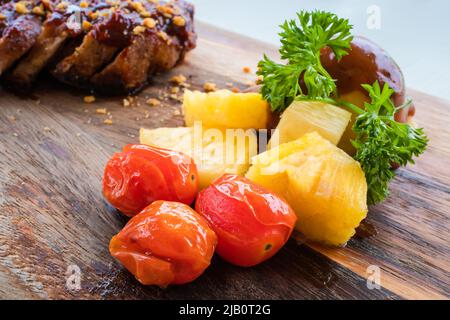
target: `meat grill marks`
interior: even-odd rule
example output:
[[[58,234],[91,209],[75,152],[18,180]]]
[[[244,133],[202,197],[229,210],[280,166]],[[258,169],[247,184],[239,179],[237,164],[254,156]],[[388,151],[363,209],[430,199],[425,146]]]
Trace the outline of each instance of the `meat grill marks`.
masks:
[[[3,79],[6,85],[17,88],[29,88],[38,74],[46,67],[59,80],[74,86],[93,89],[106,93],[131,92],[143,87],[153,73],[171,69],[182,60],[187,52],[195,47],[196,39],[193,25],[194,7],[182,0],[175,1],[140,0],[134,1],[101,0],[75,1],[43,0],[41,1],[12,1],[1,6],[0,27],[0,73],[9,68]],[[17,46],[7,37],[11,30],[21,30],[18,38],[23,45]],[[25,4],[28,12],[17,12],[17,4]],[[29,25],[28,32],[23,32],[25,25]]]

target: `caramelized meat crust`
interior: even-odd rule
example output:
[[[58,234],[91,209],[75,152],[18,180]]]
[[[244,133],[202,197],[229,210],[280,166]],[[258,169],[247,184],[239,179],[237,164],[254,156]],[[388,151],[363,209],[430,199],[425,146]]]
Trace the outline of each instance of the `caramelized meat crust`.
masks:
[[[196,36],[193,23],[194,7],[183,0],[160,1],[156,0],[39,0],[25,1],[13,0],[6,3],[0,1],[0,74],[5,85],[14,88],[29,89],[38,75],[46,68],[58,80],[73,86],[97,90],[106,93],[133,92],[145,86],[154,73],[171,69],[184,59],[185,53],[196,47]]]

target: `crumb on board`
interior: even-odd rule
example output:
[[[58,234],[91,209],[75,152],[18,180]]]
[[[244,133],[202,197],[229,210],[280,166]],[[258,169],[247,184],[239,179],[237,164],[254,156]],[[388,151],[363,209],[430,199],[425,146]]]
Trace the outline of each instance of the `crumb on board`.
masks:
[[[46,126],[46,127],[43,128],[44,132],[50,132],[51,130],[51,128]]]
[[[124,99],[123,100],[123,107],[128,108],[126,107],[130,107],[133,100],[133,98],[132,97],[128,97]]]
[[[113,120],[111,119],[105,119],[104,122],[104,124],[108,125],[112,125],[113,124]]]
[[[159,100],[155,98],[151,98],[147,100],[146,103],[151,106],[153,107],[161,105],[161,104],[160,100]]]
[[[84,98],[84,102],[87,103],[92,103],[96,101],[96,100],[95,96],[91,95],[92,96],[85,96]]]
[[[180,75],[173,76],[170,80],[170,82],[180,85],[184,84],[185,82],[186,84],[187,79],[184,75],[180,74]]]
[[[100,114],[104,115],[107,114],[107,109],[105,108],[97,108],[96,110],[96,114]]]
[[[217,90],[217,87],[215,83],[207,82],[204,85],[204,91],[207,92],[213,92]]]

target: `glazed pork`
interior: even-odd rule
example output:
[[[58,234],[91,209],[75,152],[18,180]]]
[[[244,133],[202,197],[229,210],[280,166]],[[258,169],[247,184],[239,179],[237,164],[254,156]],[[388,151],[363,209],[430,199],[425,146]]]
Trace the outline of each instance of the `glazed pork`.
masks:
[[[21,90],[30,88],[39,74],[46,68],[56,79],[73,86],[91,89],[105,93],[133,92],[145,86],[153,73],[169,70],[183,60],[186,53],[196,47],[196,36],[193,25],[194,7],[182,0],[163,1],[153,0],[87,0],[81,1],[35,0],[33,1],[10,1],[1,5],[0,26],[0,74],[5,85],[12,88]]]

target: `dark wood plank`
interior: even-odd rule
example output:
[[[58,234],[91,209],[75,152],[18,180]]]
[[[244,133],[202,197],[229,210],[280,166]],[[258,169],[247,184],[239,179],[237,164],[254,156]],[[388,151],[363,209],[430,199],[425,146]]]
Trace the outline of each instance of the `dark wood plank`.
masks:
[[[187,76],[193,88],[201,88],[204,82],[211,81],[224,88],[229,81],[243,89],[255,76],[242,73],[243,66],[254,68],[263,51],[276,56],[276,48],[199,23],[200,35],[199,46],[183,65],[169,73],[155,78],[153,85],[137,96],[131,108],[124,108],[119,97],[103,97],[90,106],[81,102],[84,94],[43,79],[36,91],[37,99],[20,99],[6,92],[0,92],[0,298],[112,298],[147,299],[264,298],[296,299],[367,298],[393,299],[404,298],[446,298],[449,292],[448,234],[450,169],[444,165],[449,153],[447,142],[441,133],[448,133],[449,103],[412,91],[420,105],[417,121],[425,126],[432,140],[429,152],[413,167],[402,171],[393,186],[393,195],[386,204],[372,209],[370,220],[379,230],[379,236],[363,240],[353,240],[346,249],[330,249],[297,245],[293,241],[273,259],[256,268],[248,269],[236,268],[216,258],[211,268],[197,281],[189,285],[165,290],[141,286],[109,256],[107,246],[110,239],[127,221],[102,199],[100,182],[103,168],[109,156],[125,144],[138,142],[138,128],[182,125],[178,101],[169,99],[162,106],[151,108],[144,103],[148,97],[157,97],[169,90],[168,79],[179,72]],[[67,267],[78,264],[82,272],[82,290],[73,293],[65,288]],[[373,263],[382,269],[382,290],[368,290],[366,284],[366,268]],[[95,114],[95,108],[108,108],[114,122],[110,127],[102,123],[106,116]]]

